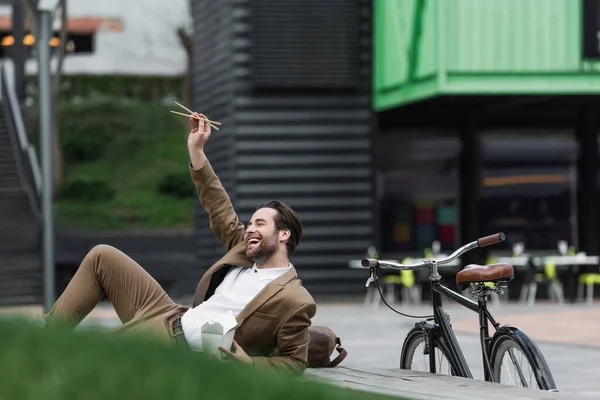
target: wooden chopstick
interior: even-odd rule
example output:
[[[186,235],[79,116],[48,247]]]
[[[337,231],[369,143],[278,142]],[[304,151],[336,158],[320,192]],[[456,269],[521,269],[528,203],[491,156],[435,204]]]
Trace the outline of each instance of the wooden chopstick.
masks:
[[[208,124],[213,128],[218,131],[220,129],[214,125],[221,125],[221,123],[216,121],[210,121],[208,118],[204,117]],[[189,115],[191,118],[191,116],[195,116],[196,113],[192,111],[184,106],[175,101],[174,100],[175,104],[176,104],[182,108],[187,111],[193,115]]]
[[[194,114],[194,112],[177,102],[175,101],[173,102],[182,108],[187,111],[191,114]]]
[[[174,100],[175,104],[176,104],[191,114],[197,114],[184,106],[175,101]],[[221,123],[219,122],[208,120],[208,118],[206,118],[206,120],[212,123],[219,125],[221,125]]]
[[[220,123],[208,120],[207,118],[203,119],[196,115],[190,115],[174,111],[170,110],[168,110],[172,113],[183,116],[187,117],[191,117],[196,119],[205,121],[206,122],[214,129],[218,131],[219,131],[219,128],[215,125],[213,125],[213,123],[216,124],[220,124]]]
[[[195,114],[188,115],[188,114],[183,113],[171,110],[168,110],[172,113],[183,116],[195,118],[201,120],[217,125],[221,125],[221,123],[216,121],[208,120],[210,119],[204,118],[204,119],[200,117]]]

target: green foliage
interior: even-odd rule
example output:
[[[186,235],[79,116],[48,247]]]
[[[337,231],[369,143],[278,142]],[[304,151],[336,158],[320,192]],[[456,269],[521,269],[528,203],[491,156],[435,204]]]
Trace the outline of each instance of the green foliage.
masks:
[[[194,193],[192,189],[193,185],[191,182],[189,175],[183,175],[179,173],[170,173],[162,177],[158,185],[158,192],[168,196],[172,196],[176,198],[180,198],[182,199],[188,197]]]
[[[95,161],[101,158],[104,154],[105,148],[109,140],[101,135],[85,134],[80,136],[72,135],[64,135],[66,136],[61,142],[64,160],[67,164],[72,163]]]
[[[92,229],[146,228],[189,228],[193,226],[195,197],[187,165],[189,161],[186,145],[188,127],[186,119],[169,113],[169,109],[176,108],[172,100],[181,101],[182,77],[92,76],[64,76],[62,87],[61,100],[56,106],[65,173],[63,185],[57,190],[56,208],[58,213],[58,222],[62,227]],[[23,109],[24,122],[32,143],[39,150],[39,114],[35,106],[28,106]],[[29,77],[28,92],[35,102],[37,77]]]
[[[186,121],[168,112],[169,107],[159,102],[145,102],[128,99],[100,96],[93,99],[74,101],[62,101],[57,108],[60,113],[60,135],[64,159],[65,178],[57,199],[58,222],[62,227],[93,229],[148,228],[188,228],[193,226],[195,198],[189,173],[186,140],[187,130]]]
[[[164,100],[170,98],[180,98],[183,81],[183,76],[164,77],[160,76],[143,76],[117,75],[66,75],[61,78],[61,99],[69,101],[74,100],[88,99],[101,96],[125,99],[132,99],[143,102]],[[27,90],[30,96],[37,99],[38,76],[28,76]]]
[[[102,158],[118,162],[131,156],[143,146],[147,145],[153,139],[157,140],[167,132],[177,129],[179,126],[163,104],[124,100],[109,97],[79,102],[60,102],[59,111],[62,116],[60,126],[60,135],[66,163],[94,161]]]
[[[108,183],[100,180],[87,181],[81,180],[72,180],[63,184],[57,194],[57,198],[66,200],[87,202],[96,201],[108,201],[115,197],[115,192]]]
[[[6,319],[0,323],[0,335],[3,339],[0,355],[0,399],[43,399],[47,400],[92,399],[237,399],[253,400],[285,399],[338,400],[383,399],[384,397],[361,393],[271,372],[251,370],[243,366],[220,363],[202,355],[178,348],[168,343],[156,340],[148,336],[115,334],[97,331],[69,331],[63,328],[45,328],[35,327],[24,321],[15,321]]]

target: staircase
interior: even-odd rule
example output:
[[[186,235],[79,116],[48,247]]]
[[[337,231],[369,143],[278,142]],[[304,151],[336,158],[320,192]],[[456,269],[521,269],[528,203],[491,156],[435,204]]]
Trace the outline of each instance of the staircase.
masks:
[[[22,127],[20,116],[12,113],[18,112],[12,87],[8,87],[4,67],[1,74],[2,94],[0,101],[0,305],[15,304],[40,304],[43,299],[43,275],[41,259],[41,221],[35,187],[30,171],[33,169],[28,152],[28,147]],[[21,136],[18,135],[17,126],[21,128]]]

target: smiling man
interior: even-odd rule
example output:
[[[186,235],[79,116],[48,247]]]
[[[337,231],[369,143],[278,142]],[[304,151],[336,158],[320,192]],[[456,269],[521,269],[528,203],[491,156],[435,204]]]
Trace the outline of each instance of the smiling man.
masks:
[[[302,224],[293,209],[278,201],[270,201],[258,206],[245,229],[235,212],[228,196],[205,155],[204,146],[211,134],[210,126],[200,119],[190,118],[191,130],[188,137],[188,146],[191,162],[189,169],[201,203],[209,217],[211,228],[228,252],[206,272],[198,284],[191,307],[176,304],[147,272],[128,256],[111,246],[101,245],[95,247],[86,255],[74,277],[46,317],[47,325],[66,320],[76,325],[91,311],[105,294],[111,302],[123,323],[117,331],[151,331],[169,340],[198,351],[202,351],[202,338],[200,327],[205,323],[231,311],[242,324],[236,331],[232,349],[221,349],[227,360],[244,363],[259,368],[269,368],[301,374],[307,366],[309,338],[308,329],[316,312],[316,305],[312,297],[302,285],[290,260],[302,238]]]

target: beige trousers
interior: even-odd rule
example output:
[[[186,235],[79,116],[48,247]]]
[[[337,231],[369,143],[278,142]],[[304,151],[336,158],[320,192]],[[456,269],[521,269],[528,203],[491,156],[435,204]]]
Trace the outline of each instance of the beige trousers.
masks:
[[[74,276],[45,318],[48,327],[56,323],[67,323],[73,327],[77,326],[92,310],[106,294],[123,324],[116,331],[139,332],[150,333],[160,338],[174,343],[172,325],[173,321],[189,308],[177,304],[172,300],[154,278],[137,263],[127,255],[115,248],[107,245],[97,245],[86,255]]]

